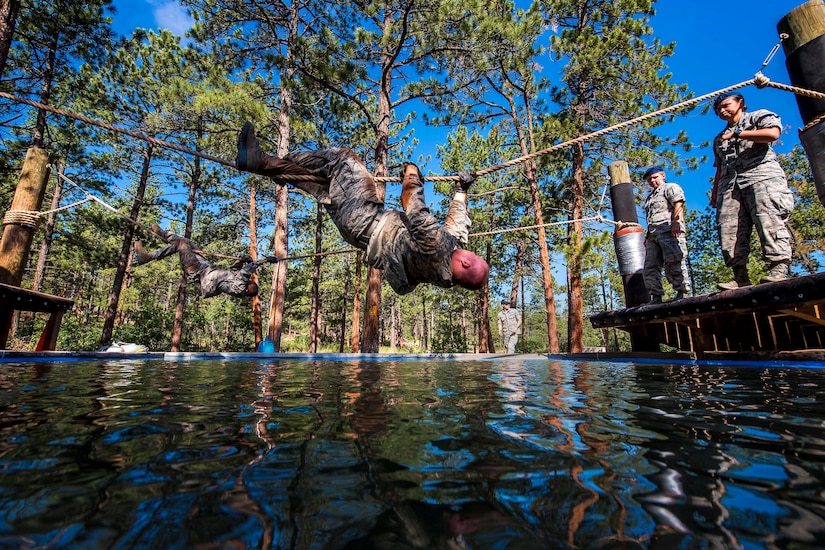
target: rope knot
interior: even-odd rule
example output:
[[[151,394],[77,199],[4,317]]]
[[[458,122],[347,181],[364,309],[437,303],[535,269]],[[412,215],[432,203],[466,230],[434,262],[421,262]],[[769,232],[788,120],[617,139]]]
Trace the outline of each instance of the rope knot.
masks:
[[[755,75],[754,80],[755,85],[760,89],[764,88],[769,85],[770,79],[766,76],[760,71]]]
[[[17,210],[8,210],[5,214],[3,220],[3,225],[14,224],[28,226],[36,230],[38,226],[40,218],[40,212],[35,211]]]

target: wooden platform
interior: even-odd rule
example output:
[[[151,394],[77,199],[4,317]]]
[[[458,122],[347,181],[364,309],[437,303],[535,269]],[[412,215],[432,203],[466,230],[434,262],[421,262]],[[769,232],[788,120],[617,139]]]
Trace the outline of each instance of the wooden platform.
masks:
[[[698,359],[726,356],[739,359],[784,359],[825,360],[825,272],[774,283],[762,284],[669,302],[645,305],[592,315],[589,319],[595,328],[617,327],[632,334],[634,341],[645,340],[694,353]]]
[[[54,350],[63,316],[66,311],[70,310],[74,303],[72,300],[0,283],[0,349],[6,349],[12,318],[15,311],[44,312],[50,315],[37,347],[38,350]]]

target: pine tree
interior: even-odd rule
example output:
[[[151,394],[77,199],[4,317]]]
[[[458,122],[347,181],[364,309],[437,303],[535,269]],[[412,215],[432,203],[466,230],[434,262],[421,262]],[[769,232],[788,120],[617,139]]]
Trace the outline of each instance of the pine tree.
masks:
[[[670,74],[666,72],[665,59],[673,53],[674,45],[663,45],[657,40],[648,38],[652,33],[648,20],[654,13],[652,0],[553,0],[544,4],[548,24],[558,30],[551,38],[552,55],[562,63],[560,84],[552,96],[561,111],[549,121],[547,132],[568,139],[575,138],[681,100],[685,88],[669,83]],[[566,250],[568,259],[568,347],[571,352],[581,351],[583,326],[582,275],[582,256],[586,245],[582,221],[585,205],[593,200],[602,165],[619,158],[633,165],[643,166],[651,161],[650,151],[655,151],[660,164],[673,165],[677,152],[669,146],[685,142],[685,135],[680,135],[669,143],[652,132],[651,128],[665,121],[658,119],[630,127],[595,140],[575,143],[570,149],[569,166],[563,173],[568,201],[568,233]]]

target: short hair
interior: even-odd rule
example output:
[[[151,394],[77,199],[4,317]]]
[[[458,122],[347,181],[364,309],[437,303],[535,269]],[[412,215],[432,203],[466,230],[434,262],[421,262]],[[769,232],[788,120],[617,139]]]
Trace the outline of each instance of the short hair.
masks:
[[[487,263],[483,258],[468,250],[459,248],[454,251],[451,258],[453,273],[452,282],[469,290],[477,290],[481,288],[486,284],[489,274],[489,267]]]
[[[259,291],[258,284],[250,280],[247,283],[245,289],[245,295],[251,297],[258,295]]]

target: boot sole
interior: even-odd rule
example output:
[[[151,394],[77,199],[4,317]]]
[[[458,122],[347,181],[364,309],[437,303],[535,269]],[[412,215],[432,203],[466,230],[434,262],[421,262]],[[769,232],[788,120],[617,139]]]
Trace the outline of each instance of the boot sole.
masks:
[[[236,165],[237,169],[245,171],[248,169],[247,162],[247,151],[246,142],[250,129],[251,131],[252,125],[250,122],[246,122],[243,126],[241,130],[238,142],[238,156],[236,160]]]

